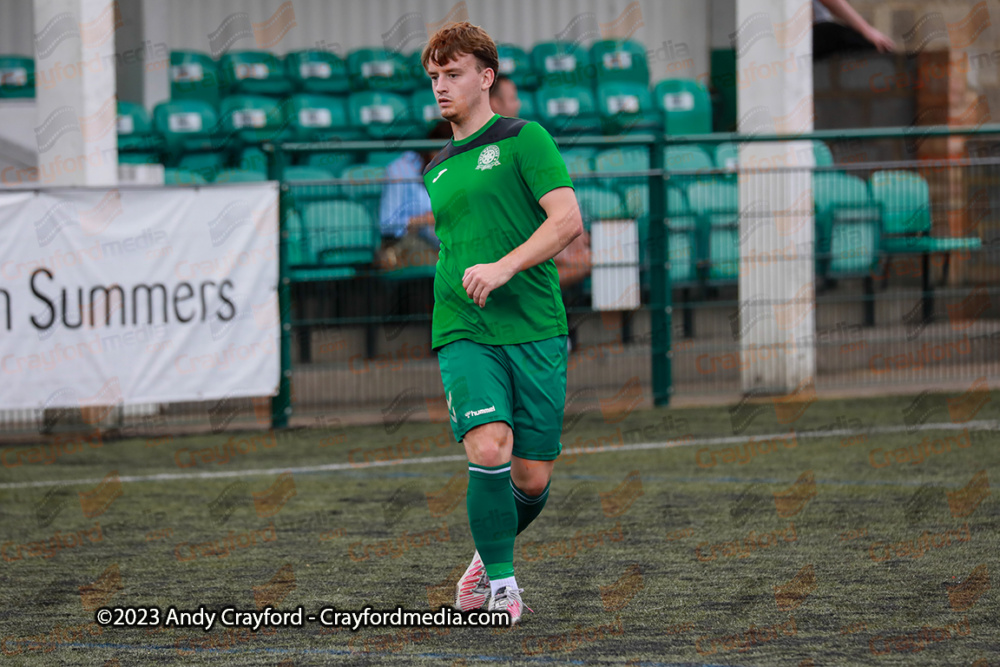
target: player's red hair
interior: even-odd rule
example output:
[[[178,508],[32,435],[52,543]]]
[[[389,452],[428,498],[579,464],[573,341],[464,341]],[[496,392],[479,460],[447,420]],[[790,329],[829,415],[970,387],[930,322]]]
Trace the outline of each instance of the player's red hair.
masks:
[[[477,71],[481,72],[486,68],[491,68],[494,73],[494,85],[499,71],[499,59],[497,49],[493,40],[485,30],[466,21],[457,23],[450,23],[438,30],[430,39],[421,56],[421,62],[425,70],[432,59],[437,65],[444,65],[464,54],[469,54],[475,57],[477,62]]]

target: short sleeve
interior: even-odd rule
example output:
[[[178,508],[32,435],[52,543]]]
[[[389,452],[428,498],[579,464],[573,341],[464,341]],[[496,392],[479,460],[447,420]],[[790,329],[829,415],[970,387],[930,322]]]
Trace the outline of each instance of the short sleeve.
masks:
[[[566,165],[551,135],[538,122],[528,122],[517,136],[517,158],[522,177],[537,201],[548,192],[559,187],[573,187]]]

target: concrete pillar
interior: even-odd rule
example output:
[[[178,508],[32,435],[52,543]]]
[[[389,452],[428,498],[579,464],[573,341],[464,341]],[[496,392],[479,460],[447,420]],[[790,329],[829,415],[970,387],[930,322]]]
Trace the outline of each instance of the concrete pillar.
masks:
[[[734,314],[733,333],[741,345],[742,390],[748,394],[783,394],[812,389],[815,365],[814,225],[811,170],[814,160],[810,141],[744,142],[740,147],[740,265],[738,314]],[[811,8],[810,0],[737,0],[737,30],[732,36],[737,53],[740,134],[799,134],[813,131]]]
[[[116,34],[117,95],[119,100],[133,102],[141,105],[151,113],[154,106],[170,98],[169,69],[169,47],[167,41],[167,29],[169,17],[169,3],[159,0],[118,0],[122,19],[122,28]]]
[[[110,0],[34,0],[37,122],[34,132],[38,150],[39,183],[48,186],[113,186],[117,184],[117,161],[115,36],[122,23],[117,3]]]

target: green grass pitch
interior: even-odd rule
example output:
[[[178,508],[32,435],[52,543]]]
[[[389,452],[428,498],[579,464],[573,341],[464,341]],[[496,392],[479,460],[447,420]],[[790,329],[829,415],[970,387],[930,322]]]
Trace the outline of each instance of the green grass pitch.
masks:
[[[93,621],[98,606],[174,606],[182,610],[262,607],[357,610],[364,607],[424,610],[451,599],[452,585],[475,549],[466,523],[464,459],[446,424],[405,422],[401,427],[316,428],[283,433],[227,433],[143,440],[65,439],[57,450],[8,445],[0,469],[0,648],[4,665],[306,665],[345,664],[914,665],[996,665],[999,658],[1000,503],[991,488],[1000,480],[998,400],[984,394],[822,401],[802,407],[752,403],[738,408],[658,409],[604,417],[596,412],[568,418],[563,460],[556,465],[548,506],[514,546],[517,578],[531,612],[513,630],[369,628],[355,632],[312,625],[264,631],[100,628]]]

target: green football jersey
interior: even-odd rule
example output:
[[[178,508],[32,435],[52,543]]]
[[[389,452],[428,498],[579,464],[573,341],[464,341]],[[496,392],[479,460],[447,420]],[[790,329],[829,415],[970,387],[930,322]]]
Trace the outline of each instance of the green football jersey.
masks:
[[[480,130],[465,139],[453,140],[426,166],[423,175],[432,206],[436,233],[441,242],[434,283],[432,345],[434,349],[461,338],[492,345],[522,344],[569,333],[555,264],[553,258],[516,274],[510,281],[491,293],[482,309],[471,300],[462,284],[464,273],[470,266],[496,262],[529,239],[547,217],[538,199],[557,187],[573,187],[568,171],[552,137],[540,124],[495,114]]]

